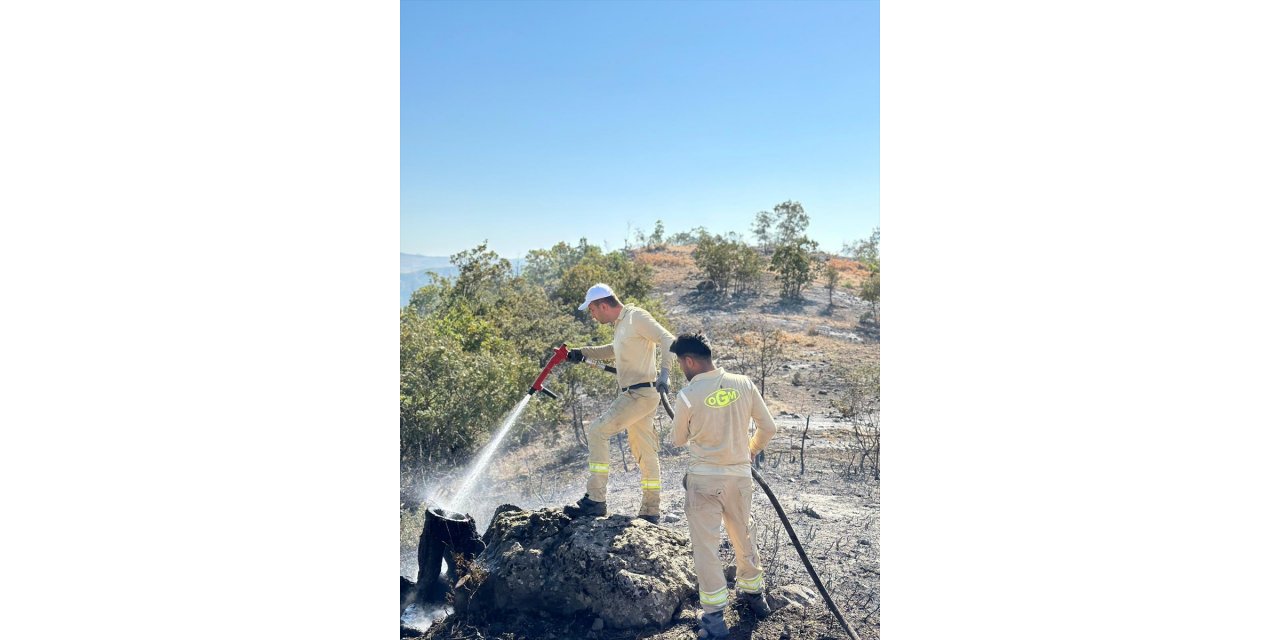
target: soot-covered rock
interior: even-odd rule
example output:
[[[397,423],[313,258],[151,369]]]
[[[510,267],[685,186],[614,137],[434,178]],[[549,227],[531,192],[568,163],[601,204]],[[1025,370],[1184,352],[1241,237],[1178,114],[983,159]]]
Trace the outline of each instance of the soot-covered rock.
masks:
[[[609,628],[666,627],[683,602],[697,591],[688,537],[684,531],[659,526],[628,516],[571,519],[557,508],[529,512],[507,504],[498,508],[483,540],[487,546],[464,581],[462,603],[471,614],[496,615],[517,611],[556,616],[596,616]]]

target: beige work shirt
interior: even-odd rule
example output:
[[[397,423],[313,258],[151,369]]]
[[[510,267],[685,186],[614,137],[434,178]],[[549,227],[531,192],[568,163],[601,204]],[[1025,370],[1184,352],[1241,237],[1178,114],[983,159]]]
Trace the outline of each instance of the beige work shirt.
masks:
[[[760,393],[748,377],[727,372],[721,367],[695,376],[679,393],[674,404],[674,423],[671,438],[675,446],[688,446],[691,459],[689,472],[693,474],[750,476],[750,453],[763,450],[776,433],[776,427]],[[749,437],[749,425],[753,419],[756,425],[754,435]]]
[[[672,355],[669,350],[676,337],[659,324],[648,311],[632,305],[624,305],[623,309],[613,324],[614,330],[613,342],[609,345],[581,347],[581,351],[586,357],[596,360],[613,360],[620,389],[639,383],[656,381],[654,349],[656,345],[659,349],[658,360],[661,368],[669,369]]]

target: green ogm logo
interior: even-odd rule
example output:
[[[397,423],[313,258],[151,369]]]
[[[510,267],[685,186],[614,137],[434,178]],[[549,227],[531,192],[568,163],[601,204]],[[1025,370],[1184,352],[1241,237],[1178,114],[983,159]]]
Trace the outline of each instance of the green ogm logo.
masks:
[[[704,401],[707,407],[716,408],[720,408],[727,407],[738,399],[740,395],[738,390],[732,388],[726,389],[723,388],[706,397]]]

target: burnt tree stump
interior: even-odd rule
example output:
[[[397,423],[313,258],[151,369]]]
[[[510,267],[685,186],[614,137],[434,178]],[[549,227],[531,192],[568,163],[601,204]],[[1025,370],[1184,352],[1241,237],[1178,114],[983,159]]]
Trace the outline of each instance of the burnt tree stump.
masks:
[[[425,510],[423,530],[419,540],[418,557],[419,570],[416,602],[442,602],[449,586],[458,580],[454,553],[470,560],[486,548],[477,532],[476,524],[472,516],[432,505]],[[442,562],[447,564],[448,582],[441,582],[440,575]]]

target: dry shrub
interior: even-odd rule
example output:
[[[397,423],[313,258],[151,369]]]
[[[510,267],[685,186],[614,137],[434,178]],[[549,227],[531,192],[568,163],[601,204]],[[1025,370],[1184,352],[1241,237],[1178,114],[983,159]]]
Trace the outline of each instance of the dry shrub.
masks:
[[[781,331],[781,340],[784,344],[793,345],[810,345],[813,341],[802,333],[796,333],[785,331]]]
[[[863,265],[855,260],[833,256],[828,259],[830,264],[843,274],[863,273],[867,273],[870,271]]]
[[[870,276],[870,269],[858,261],[846,258],[833,256],[828,259],[828,264],[833,265],[840,275],[839,280],[840,286],[847,288],[852,288]]]
[[[634,256],[635,262],[657,268],[694,268],[694,261],[687,252],[656,250],[650,251],[637,252]]]

